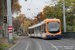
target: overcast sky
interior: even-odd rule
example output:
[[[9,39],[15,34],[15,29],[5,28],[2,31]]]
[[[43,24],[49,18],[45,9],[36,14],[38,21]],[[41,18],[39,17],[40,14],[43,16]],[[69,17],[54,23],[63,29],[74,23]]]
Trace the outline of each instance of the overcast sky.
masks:
[[[34,18],[34,15],[35,17],[38,13],[43,11],[43,9],[46,5],[50,5],[51,6],[50,4],[52,3],[51,0],[27,0],[27,2],[24,0],[19,0],[19,4],[22,6],[21,11],[21,13],[26,15],[26,17],[30,18]],[[12,16],[16,17],[16,13],[15,15]],[[29,9],[31,10],[26,10]]]

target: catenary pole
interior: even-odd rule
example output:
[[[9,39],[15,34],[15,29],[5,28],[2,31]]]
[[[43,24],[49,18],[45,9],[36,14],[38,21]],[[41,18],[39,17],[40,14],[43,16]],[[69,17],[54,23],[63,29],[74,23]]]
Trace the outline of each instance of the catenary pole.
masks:
[[[40,22],[39,18],[39,14],[37,15],[38,19],[38,24]]]
[[[66,32],[66,22],[65,11],[65,1],[63,0],[63,16],[64,28],[64,32]]]
[[[24,21],[23,24],[23,35],[25,33],[24,28]]]
[[[46,19],[47,17],[47,5],[46,7]]]
[[[8,20],[8,28],[9,34],[8,41],[10,44],[13,43],[13,39],[12,28],[12,18],[11,14],[12,16],[11,11],[11,0],[7,0],[7,8]]]

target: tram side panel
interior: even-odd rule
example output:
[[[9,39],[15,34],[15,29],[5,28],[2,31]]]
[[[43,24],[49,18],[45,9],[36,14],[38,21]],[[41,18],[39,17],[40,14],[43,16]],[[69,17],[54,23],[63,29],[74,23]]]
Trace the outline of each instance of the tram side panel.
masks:
[[[61,38],[61,26],[60,26],[60,29],[59,32],[56,33],[53,33],[53,32],[51,33],[51,31],[50,30],[48,30],[48,28],[50,29],[51,28],[51,30],[56,30],[54,29],[54,26],[53,27],[54,23],[58,24],[57,23],[62,23],[58,19],[50,19],[49,21],[47,20],[48,21],[41,25],[42,27],[40,27],[41,29],[40,29],[36,27],[36,29],[35,29],[34,33],[29,35],[29,36],[33,36],[33,37],[40,37],[46,39],[46,38],[49,39],[49,38]],[[51,25],[47,23],[53,23]],[[47,24],[48,24],[48,27],[47,27]],[[56,27],[57,25],[55,25]],[[60,35],[60,37],[58,37]],[[49,26],[52,26],[52,27]],[[54,21],[52,22],[52,21]],[[58,21],[58,22],[57,21]],[[50,27],[50,28],[49,27]],[[50,32],[49,31],[50,31]]]
[[[34,32],[34,37],[37,37],[36,32]]]
[[[42,30],[41,28],[42,31],[42,35],[41,33],[42,36],[41,37],[45,39],[46,39],[46,23],[44,24],[42,24]]]

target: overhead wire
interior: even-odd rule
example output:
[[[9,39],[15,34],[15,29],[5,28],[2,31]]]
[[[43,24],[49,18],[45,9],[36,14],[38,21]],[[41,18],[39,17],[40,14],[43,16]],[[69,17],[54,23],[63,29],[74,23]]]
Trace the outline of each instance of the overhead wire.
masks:
[[[27,15],[27,12],[31,4],[32,0],[31,0],[26,12]]]
[[[31,0],[26,12],[27,15],[28,10],[30,10],[30,9],[29,8],[32,2],[32,0]],[[33,13],[30,11],[31,12],[31,14]],[[34,15],[32,15],[32,16],[33,16]]]

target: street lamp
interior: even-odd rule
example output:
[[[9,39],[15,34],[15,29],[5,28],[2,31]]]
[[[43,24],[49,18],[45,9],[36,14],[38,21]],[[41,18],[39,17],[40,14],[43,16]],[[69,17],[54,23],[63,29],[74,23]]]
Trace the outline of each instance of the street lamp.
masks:
[[[64,32],[66,32],[66,22],[65,11],[65,0],[63,0],[63,16],[64,28]]]
[[[24,28],[24,21],[23,24],[23,35],[25,33]]]
[[[46,7],[46,19],[47,17],[47,5]],[[45,2],[45,3],[49,4],[46,2]]]
[[[38,20],[38,24],[40,22],[39,19],[39,14],[37,16]]]
[[[47,13],[47,5],[46,7],[46,13]],[[47,18],[47,14],[46,14],[46,18]]]

